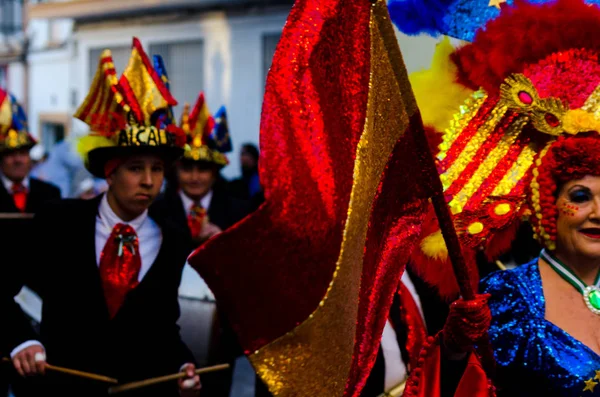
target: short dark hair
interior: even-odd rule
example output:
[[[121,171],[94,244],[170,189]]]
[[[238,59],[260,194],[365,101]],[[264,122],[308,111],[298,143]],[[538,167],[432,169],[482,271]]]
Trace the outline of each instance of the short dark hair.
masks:
[[[241,150],[242,152],[246,152],[249,154],[257,161],[259,160],[259,151],[256,145],[255,145],[251,143],[245,143],[244,145],[243,143]]]

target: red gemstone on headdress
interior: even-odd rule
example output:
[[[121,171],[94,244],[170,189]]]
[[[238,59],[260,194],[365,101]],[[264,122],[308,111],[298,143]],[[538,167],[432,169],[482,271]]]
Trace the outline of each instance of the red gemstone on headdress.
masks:
[[[545,119],[549,126],[552,127],[557,127],[560,123],[559,119],[554,115],[550,113],[546,113],[545,115]]]
[[[527,105],[529,105],[533,103],[533,99],[531,95],[528,93],[524,91],[520,91],[518,94],[518,97],[521,102]]]

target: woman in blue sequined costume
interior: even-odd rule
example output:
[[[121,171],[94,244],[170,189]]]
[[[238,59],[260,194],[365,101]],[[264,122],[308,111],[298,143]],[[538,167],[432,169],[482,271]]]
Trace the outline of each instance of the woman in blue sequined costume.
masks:
[[[538,259],[511,270],[496,272],[481,281],[481,292],[490,294],[489,305],[492,315],[492,322],[489,332],[496,360],[498,396],[556,396],[565,397],[600,396],[600,165],[600,137],[595,133],[591,135],[559,138],[541,158],[534,172],[528,197],[532,213],[531,219],[537,237],[544,247]]]

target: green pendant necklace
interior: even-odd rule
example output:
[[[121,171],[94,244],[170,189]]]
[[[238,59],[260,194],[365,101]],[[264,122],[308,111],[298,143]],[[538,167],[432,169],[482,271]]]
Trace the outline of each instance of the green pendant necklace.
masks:
[[[583,295],[584,301],[589,310],[598,315],[600,315],[600,269],[595,278],[594,284],[588,286],[563,263],[557,258],[544,249],[541,252],[540,257],[546,261],[550,266],[554,270],[564,279],[574,287]]]

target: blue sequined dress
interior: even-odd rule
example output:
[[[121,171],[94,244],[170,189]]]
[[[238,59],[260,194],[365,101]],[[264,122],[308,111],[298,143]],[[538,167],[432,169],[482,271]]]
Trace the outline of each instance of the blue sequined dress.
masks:
[[[492,315],[492,322],[489,333],[494,350],[498,369],[499,396],[521,397],[542,396],[573,397],[600,396],[600,356],[583,344],[552,323],[545,319],[545,302],[537,260],[514,269],[494,273],[481,281],[481,293],[491,293],[489,304]]]

